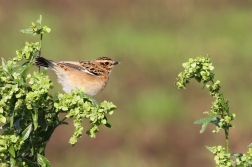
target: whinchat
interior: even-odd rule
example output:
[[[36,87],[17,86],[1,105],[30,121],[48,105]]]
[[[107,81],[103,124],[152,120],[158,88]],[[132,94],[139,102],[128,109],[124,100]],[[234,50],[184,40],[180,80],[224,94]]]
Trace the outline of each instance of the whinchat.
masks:
[[[89,61],[61,61],[57,62],[50,60],[47,59],[40,56],[35,57],[35,63],[37,66],[41,66],[49,69],[54,71],[57,75],[58,81],[62,86],[63,87],[63,91],[67,93],[71,93],[71,90],[78,88],[83,88],[85,89],[85,93],[91,96],[94,96],[105,88],[109,79],[109,75],[111,74],[112,70],[115,65],[120,64],[120,62],[114,61],[111,59],[107,57],[100,57],[96,59]]]

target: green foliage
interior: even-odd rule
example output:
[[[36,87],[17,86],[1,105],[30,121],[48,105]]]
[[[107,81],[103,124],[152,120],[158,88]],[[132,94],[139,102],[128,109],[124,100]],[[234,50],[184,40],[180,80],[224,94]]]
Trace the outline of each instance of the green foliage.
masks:
[[[93,99],[85,94],[83,90],[77,89],[68,94],[58,93],[54,95],[49,94],[49,90],[53,88],[52,82],[46,74],[46,71],[40,72],[29,73],[29,69],[33,65],[34,57],[41,52],[41,39],[40,42],[32,43],[26,42],[24,48],[16,51],[17,56],[10,60],[6,61],[2,58],[2,66],[0,66],[0,120],[2,133],[0,136],[0,162],[1,166],[24,166],[35,167],[40,166],[45,167],[49,167],[50,163],[45,156],[45,148],[53,132],[60,125],[68,123],[64,121],[68,118],[73,118],[73,124],[75,128],[73,136],[69,140],[70,144],[74,145],[77,143],[77,139],[81,137],[83,129],[82,124],[83,118],[89,119],[91,126],[86,132],[90,137],[94,137],[99,129],[99,125],[103,125],[111,127],[107,119],[106,114],[111,115],[116,108],[112,103],[105,101],[99,104]],[[46,26],[41,26],[42,17],[41,16],[36,25],[34,22],[28,29],[21,30],[21,32],[36,35],[40,35],[42,40],[42,34],[48,33],[52,30]],[[61,120],[59,116],[60,113],[66,113],[66,117]]]
[[[216,99],[213,103],[211,109],[203,113],[209,116],[207,117],[194,122],[196,123],[194,124],[202,124],[202,128],[200,132],[201,133],[203,133],[209,123],[212,123],[216,125],[216,130],[212,131],[215,133],[219,132],[222,129],[228,132],[229,127],[232,127],[231,121],[235,118],[235,114],[230,114],[229,111],[228,101],[225,99],[223,94],[220,90],[221,86],[220,87],[220,82],[218,79],[215,83],[214,80],[214,73],[212,72],[214,68],[211,62],[210,63],[210,58],[209,56],[205,57],[200,56],[195,59],[190,58],[188,62],[182,64],[185,70],[178,75],[177,82],[174,84],[180,89],[185,88],[186,84],[188,84],[190,79],[193,78],[197,80],[199,82],[203,81],[204,87],[206,86],[209,90],[211,96]]]
[[[205,147],[215,155],[214,159],[217,166],[218,165],[220,167],[232,167],[233,165],[233,161],[229,158],[231,157],[230,153],[226,153],[225,148],[222,147],[222,146],[219,146],[215,147]]]
[[[218,133],[222,130],[224,130],[225,134],[226,143],[226,147],[224,148],[221,146],[207,147],[207,149],[211,151],[215,156],[214,160],[219,167],[227,167],[235,165],[241,167],[247,167],[252,165],[252,156],[250,147],[248,153],[244,154],[230,154],[229,149],[229,128],[233,126],[231,122],[236,116],[235,114],[231,114],[229,111],[228,101],[224,97],[224,93],[220,91],[221,86],[220,85],[220,80],[214,81],[214,75],[213,71],[214,67],[213,67],[209,56],[204,57],[200,56],[195,59],[190,58],[188,62],[181,64],[184,68],[183,72],[179,73],[175,86],[179,89],[185,88],[189,82],[191,78],[195,79],[199,82],[203,81],[204,87],[208,88],[210,94],[215,100],[212,105],[209,111],[204,112],[208,117],[197,120],[193,124],[202,124],[202,128],[199,133],[203,133],[207,127],[209,123],[215,124],[216,128],[212,133]],[[232,160],[231,156],[236,158],[236,161]]]

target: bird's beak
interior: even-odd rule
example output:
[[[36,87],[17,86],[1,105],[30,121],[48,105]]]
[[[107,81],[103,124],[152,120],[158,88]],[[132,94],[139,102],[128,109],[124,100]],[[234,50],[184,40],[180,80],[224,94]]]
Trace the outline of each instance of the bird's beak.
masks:
[[[116,62],[116,60],[113,64],[113,65],[117,65],[121,63],[122,62]]]

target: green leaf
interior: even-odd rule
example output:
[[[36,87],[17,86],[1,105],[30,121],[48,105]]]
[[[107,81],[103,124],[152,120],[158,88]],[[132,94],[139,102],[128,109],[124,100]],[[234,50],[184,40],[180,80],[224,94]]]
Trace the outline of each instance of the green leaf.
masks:
[[[200,133],[203,133],[206,129],[208,125],[208,123],[204,123],[203,125],[202,123],[202,130],[201,128]]]
[[[109,128],[112,128],[111,124],[107,123],[104,125]]]
[[[15,157],[15,150],[13,144],[11,144],[8,150],[8,152],[13,156],[11,157]]]
[[[239,153],[234,153],[230,155],[234,157],[236,158],[240,158],[245,154]]]
[[[37,22],[40,26],[42,23],[42,15],[40,15],[39,20],[38,18]]]
[[[213,153],[213,148],[208,146],[205,146],[209,151]]]
[[[32,117],[34,126],[34,130],[36,130],[38,126],[38,111],[36,110],[35,109],[32,113]]]
[[[42,166],[43,167],[50,167],[51,166],[49,161],[42,155],[41,154],[37,154],[37,160],[38,164]]]
[[[89,99],[87,100],[90,101],[94,107],[99,107],[99,103],[93,98],[83,93],[82,94],[83,98]]]
[[[29,28],[25,29],[21,29],[20,31],[23,33],[29,34],[33,34],[33,29],[32,28]]]
[[[45,32],[48,33],[52,32],[51,31],[51,29],[47,27],[46,29],[45,27]]]
[[[250,144],[246,146],[249,148],[251,148],[252,147],[252,143],[251,142]]]
[[[14,119],[14,114],[13,112],[10,118],[10,127],[13,127]]]
[[[6,67],[6,62],[4,58],[2,58],[2,66],[3,68]]]
[[[32,25],[30,26],[34,27],[37,25],[33,22],[31,22]]]
[[[0,146],[0,153],[4,153],[7,149],[7,146],[5,144],[4,146]]]
[[[4,71],[8,72],[8,71],[5,59],[3,57],[2,60],[2,66]]]
[[[220,118],[218,117],[216,117],[214,118],[209,122],[217,126],[218,128],[219,126]]]
[[[208,124],[212,122],[212,121],[216,119],[216,115],[210,115],[209,117],[203,118],[195,121],[194,124],[202,124],[202,130],[201,128],[200,133],[203,133],[206,129]]]
[[[214,119],[216,118],[216,115],[211,115],[205,118],[200,119],[195,121],[194,124],[202,124],[209,123]]]
[[[22,139],[23,141],[27,139],[29,136],[32,129],[32,124],[30,124],[22,133],[21,141]]]
[[[22,66],[18,68],[16,72],[20,74],[23,78],[25,77],[30,68],[30,64],[27,63]]]
[[[42,153],[45,149],[45,147],[41,147],[40,149],[39,147],[39,153]]]
[[[11,167],[15,167],[16,161],[13,157],[10,157],[10,163]]]
[[[6,123],[6,117],[5,117],[2,115],[0,115],[0,123]]]
[[[42,34],[46,33],[50,33],[51,31],[51,29],[46,26],[43,26],[42,30]]]

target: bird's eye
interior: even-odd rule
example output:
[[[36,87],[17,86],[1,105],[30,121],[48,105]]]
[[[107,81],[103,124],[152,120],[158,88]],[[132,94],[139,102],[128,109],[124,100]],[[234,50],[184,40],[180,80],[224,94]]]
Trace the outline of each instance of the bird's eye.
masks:
[[[109,62],[105,62],[105,65],[109,65]]]

